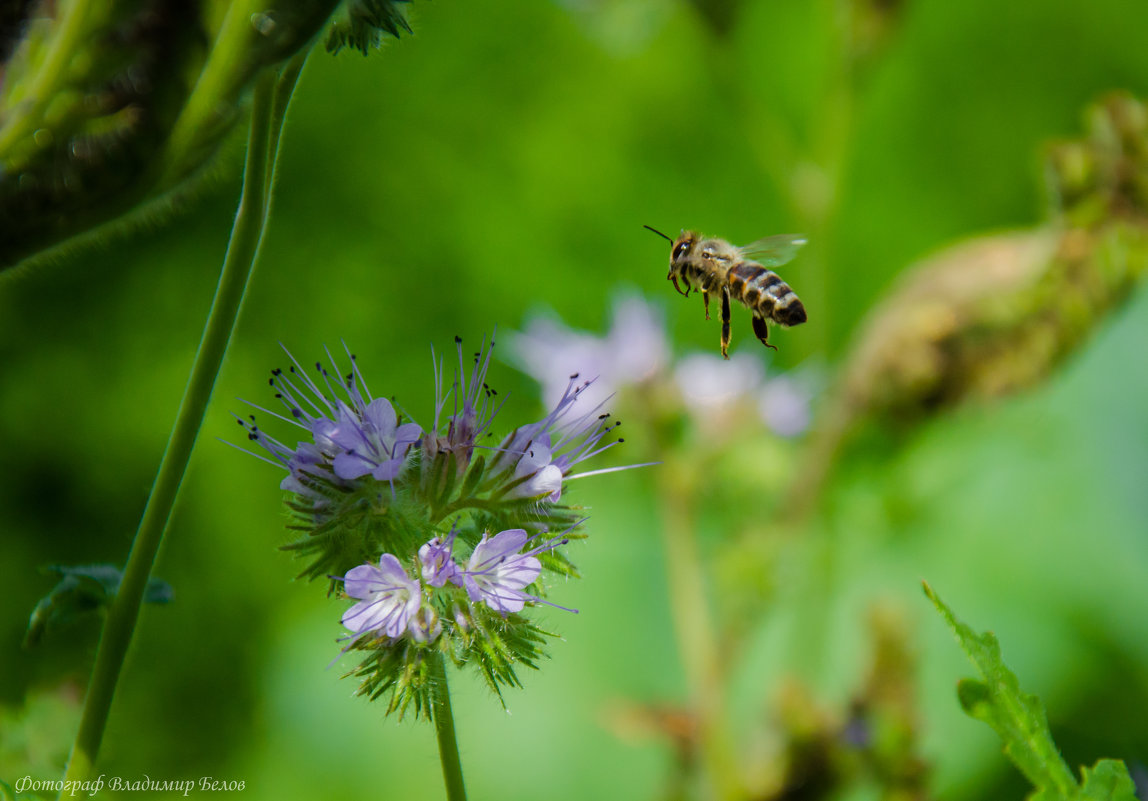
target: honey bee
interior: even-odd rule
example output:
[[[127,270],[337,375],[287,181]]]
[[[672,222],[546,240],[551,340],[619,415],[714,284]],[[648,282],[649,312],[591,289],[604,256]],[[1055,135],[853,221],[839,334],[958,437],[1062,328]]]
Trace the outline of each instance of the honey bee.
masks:
[[[754,334],[765,346],[777,350],[768,340],[767,320],[788,328],[807,321],[804,305],[788,285],[771,268],[788,263],[808,240],[802,235],[781,235],[764,238],[743,247],[737,247],[722,239],[705,238],[693,231],[682,231],[676,240],[649,226],[644,227],[672,243],[668,280],[672,281],[677,291],[687,297],[691,289],[701,290],[707,319],[709,319],[709,293],[720,293],[722,309],[721,353],[727,360],[730,340],[730,301],[732,297],[751,310]],[[679,281],[685,285],[684,292]]]

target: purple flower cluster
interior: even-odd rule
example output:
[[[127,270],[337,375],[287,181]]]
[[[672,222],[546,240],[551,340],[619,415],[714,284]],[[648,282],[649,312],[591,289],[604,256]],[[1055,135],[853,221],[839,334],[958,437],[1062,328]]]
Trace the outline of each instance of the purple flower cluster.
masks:
[[[413,447],[419,440],[423,430],[412,422],[401,424],[392,403],[385,398],[373,398],[360,374],[354,357],[350,355],[351,371],[343,381],[333,381],[329,372],[318,361],[314,366],[320,377],[319,383],[309,377],[289,352],[293,364],[288,371],[273,369],[270,383],[289,414],[284,415],[256,406],[260,410],[303,429],[311,438],[292,448],[267,434],[251,420],[238,419],[248,432],[248,438],[261,446],[289,472],[280,485],[282,489],[310,499],[317,508],[326,504],[325,487],[348,488],[365,477],[378,481],[392,482],[399,477]],[[328,359],[334,365],[334,359],[328,351]]]
[[[536,586],[544,568],[573,572],[564,554],[555,551],[583,521],[563,500],[567,480],[626,468],[574,472],[577,466],[622,441],[611,437],[617,426],[600,406],[578,402],[594,382],[567,375],[563,393],[543,419],[516,428],[499,440],[490,434],[502,404],[487,382],[493,341],[481,347],[470,364],[456,338],[457,366],[453,383],[444,383],[444,361],[434,357],[435,390],[434,417],[428,430],[412,420],[390,399],[372,396],[351,353],[349,370],[343,371],[331,354],[310,373],[292,358],[289,370],[273,370],[270,382],[283,409],[276,413],[259,408],[301,432],[294,448],[264,432],[252,418],[240,420],[249,438],[266,452],[265,460],[287,470],[281,483],[299,538],[287,547],[312,561],[302,575],[328,578],[355,602],[341,616],[351,647],[374,652],[359,669],[368,686],[410,687],[388,671],[398,670],[385,654],[415,654],[430,642],[477,666],[493,687],[515,683],[513,663],[534,664],[543,633],[517,612],[542,601]],[[449,519],[455,520],[449,534],[441,535]],[[487,625],[491,616],[503,618],[498,625]]]
[[[521,611],[528,602],[538,602],[543,599],[524,590],[540,576],[541,563],[536,556],[567,541],[557,536],[523,552],[524,546],[540,535],[529,535],[523,528],[502,531],[492,538],[485,533],[464,567],[455,562],[453,552],[456,537],[454,531],[446,538],[435,537],[419,549],[418,560],[422,581],[428,589],[426,599],[419,580],[408,575],[398,558],[388,553],[382,555],[378,564],[364,564],[353,568],[342,578],[346,595],[359,600],[342,616],[342,624],[356,637],[367,635],[397,639],[407,633],[420,642],[431,642],[441,634],[442,626],[429,596],[436,589],[452,585],[463,588],[471,603],[482,603],[502,615]]]
[[[501,406],[485,381],[494,341],[475,354],[473,369],[467,376],[460,340],[456,340],[458,367],[455,382],[444,392],[442,363],[435,361],[436,389],[435,416],[429,433],[413,422],[402,422],[389,399],[372,397],[350,353],[351,371],[341,380],[334,380],[331,373],[317,362],[318,381],[308,376],[294,359],[289,371],[272,370],[271,383],[287,414],[257,408],[303,430],[308,437],[293,448],[264,432],[253,420],[238,419],[250,438],[269,453],[273,461],[289,470],[280,487],[307,500],[312,510],[322,510],[334,495],[386,481],[394,494],[396,484],[408,484],[428,497],[435,495],[437,459],[448,458],[456,476],[467,469],[477,448],[493,450],[487,474],[500,481],[481,484],[495,497],[535,498],[556,504],[561,499],[564,481],[590,474],[571,475],[574,466],[622,441],[604,441],[616,426],[598,404],[586,412],[578,400],[595,382],[571,376],[553,409],[543,420],[516,429],[496,447],[481,444]],[[408,468],[417,457],[423,466],[418,476],[408,475]],[[453,398],[453,414],[443,414]],[[328,358],[336,372],[335,360],[328,352]]]
[[[673,379],[681,399],[688,411],[704,427],[731,415],[739,406],[754,410],[759,417],[775,434],[785,437],[798,436],[807,430],[811,421],[812,381],[809,375],[785,374],[767,377],[758,358],[742,350],[726,360],[709,353],[694,353],[681,358],[674,369]]]

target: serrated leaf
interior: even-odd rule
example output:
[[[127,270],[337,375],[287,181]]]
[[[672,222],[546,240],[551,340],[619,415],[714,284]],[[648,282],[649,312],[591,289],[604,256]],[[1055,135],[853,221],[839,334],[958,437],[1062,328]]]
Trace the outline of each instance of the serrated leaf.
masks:
[[[1083,801],[1136,801],[1135,786],[1124,763],[1118,760],[1100,759],[1091,770],[1086,767],[1082,769],[1083,783],[1078,796]]]
[[[1030,798],[1049,799],[1072,799],[1078,797],[1078,787],[1073,775],[1054,744],[1043,707],[1036,695],[1022,693],[1016,675],[1004,664],[997,639],[991,632],[978,634],[958,619],[925,582],[923,589],[954,632],[958,641],[980,674],[983,681],[965,680],[958,685],[958,696],[963,708],[969,715],[990,725],[1002,739],[1005,753],[1037,790]]]

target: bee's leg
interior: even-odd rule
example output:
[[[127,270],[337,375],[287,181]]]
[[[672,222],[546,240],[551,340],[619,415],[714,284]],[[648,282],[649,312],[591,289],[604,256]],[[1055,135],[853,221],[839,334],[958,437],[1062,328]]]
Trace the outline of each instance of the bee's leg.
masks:
[[[728,348],[730,341],[730,319],[731,315],[730,306],[730,295],[728,287],[723,287],[721,291],[722,303],[722,321],[721,350],[723,357],[728,360]]]
[[[703,288],[701,291],[703,297],[705,313],[705,318],[707,321],[710,320],[709,307],[709,295],[708,290]]]
[[[677,292],[688,298],[691,287],[688,281],[686,281],[686,291],[683,292],[679,284],[677,275],[672,272],[666,277],[672,280]]]
[[[776,346],[772,345],[767,341],[768,337],[768,329],[766,319],[755,314],[752,321],[754,333],[763,345],[776,351]]]

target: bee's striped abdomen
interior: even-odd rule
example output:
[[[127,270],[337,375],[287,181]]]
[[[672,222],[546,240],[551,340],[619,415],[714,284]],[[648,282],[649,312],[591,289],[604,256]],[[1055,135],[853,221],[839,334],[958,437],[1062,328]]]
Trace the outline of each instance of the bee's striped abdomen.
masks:
[[[776,273],[754,262],[745,261],[738,264],[731,268],[729,274],[729,283],[734,296],[760,316],[772,320],[784,326],[792,326],[805,322],[807,318],[803,304],[793,291]]]

